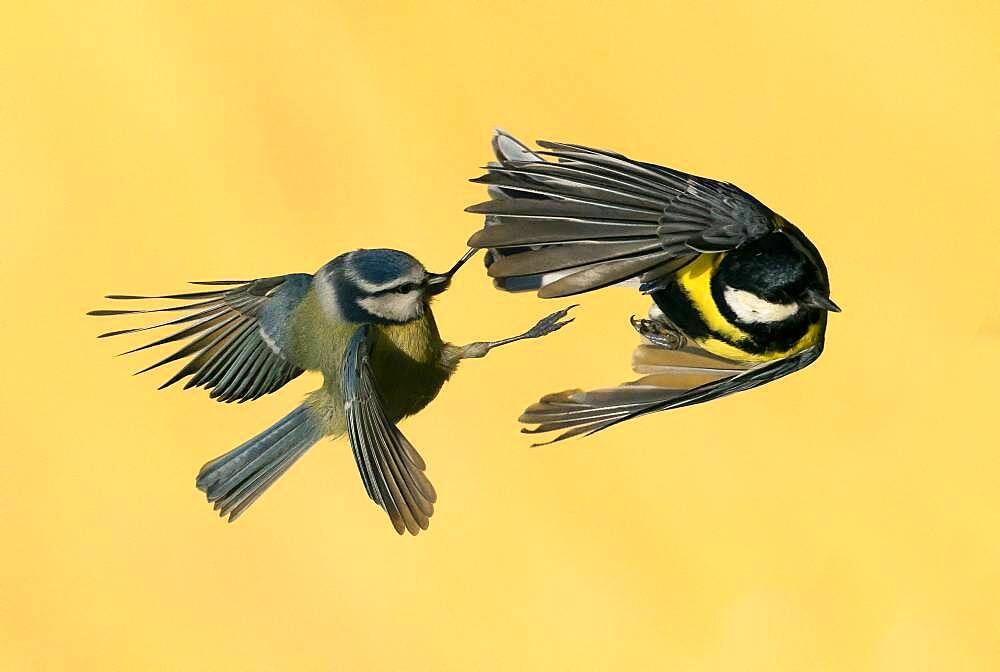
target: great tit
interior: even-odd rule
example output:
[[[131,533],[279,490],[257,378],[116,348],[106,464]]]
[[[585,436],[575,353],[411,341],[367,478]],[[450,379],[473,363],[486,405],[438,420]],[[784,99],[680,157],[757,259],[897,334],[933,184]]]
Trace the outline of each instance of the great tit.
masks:
[[[425,462],[396,426],[398,421],[423,409],[436,395],[462,359],[483,357],[493,348],[516,341],[544,336],[572,321],[563,319],[570,308],[549,315],[523,334],[509,338],[458,346],[442,341],[430,307],[431,298],[447,289],[455,272],[476,252],[472,249],[445,274],[429,273],[412,255],[392,249],[363,249],[339,255],[312,275],[299,273],[246,281],[216,281],[193,283],[213,286],[210,290],[159,296],[110,295],[110,299],[174,299],[183,304],[149,310],[97,310],[92,315],[112,315],[182,311],[186,316],[150,326],[106,333],[102,337],[180,325],[180,331],[127,352],[188,340],[182,348],[141,371],[147,371],[179,359],[190,358],[160,389],[187,378],[184,388],[207,388],[212,398],[226,402],[251,400],[275,391],[307,369],[323,373],[323,387],[309,394],[304,403],[269,428],[229,452],[205,464],[195,482],[222,516],[234,520],[321,437],[347,434],[367,495],[386,511],[396,532],[426,530],[437,494],[424,473]]]
[[[471,181],[487,185],[491,200],[466,209],[486,216],[486,226],[471,237],[469,246],[487,249],[487,270],[499,288],[509,291],[536,290],[540,298],[563,297],[618,284],[637,286],[654,301],[648,320],[631,319],[644,342],[633,355],[633,369],[645,377],[616,387],[585,392],[577,389],[549,395],[525,410],[521,422],[539,425],[528,433],[564,430],[553,441],[600,430],[641,415],[700,403],[759,386],[814,363],[822,352],[828,312],[840,310],[830,298],[827,269],[816,247],[792,224],[737,186],[579,145],[541,141],[537,152],[500,130],[492,137],[496,161],[486,165],[487,173]]]

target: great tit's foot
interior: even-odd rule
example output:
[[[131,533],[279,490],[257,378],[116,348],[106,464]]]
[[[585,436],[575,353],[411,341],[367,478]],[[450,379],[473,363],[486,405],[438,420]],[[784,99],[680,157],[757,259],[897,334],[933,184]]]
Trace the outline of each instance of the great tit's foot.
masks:
[[[632,325],[639,335],[654,345],[671,350],[677,350],[684,346],[686,340],[683,334],[671,326],[660,320],[642,319],[637,318],[633,315],[630,319]]]

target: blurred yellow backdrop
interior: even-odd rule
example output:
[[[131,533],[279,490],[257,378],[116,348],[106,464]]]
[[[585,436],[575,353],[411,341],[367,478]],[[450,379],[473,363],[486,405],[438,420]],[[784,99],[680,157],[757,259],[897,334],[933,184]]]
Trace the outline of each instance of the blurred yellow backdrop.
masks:
[[[1000,321],[997,292],[1000,22],[996,2],[722,3],[155,3],[4,3],[0,17],[0,266],[4,309],[0,493],[0,668],[7,670],[1000,670],[1000,463],[995,435]],[[253,405],[218,405],[201,392],[155,391],[164,376],[129,377],[154,356],[112,357],[126,345],[93,338],[110,323],[83,316],[108,292],[183,291],[185,280],[311,272],[337,253],[361,246],[398,246],[439,270],[454,260],[480,219],[461,211],[484,193],[467,181],[489,157],[488,138],[495,125],[521,136],[588,143],[738,183],[801,226],[824,252],[842,314],[831,317],[826,354],[813,368],[776,384],[712,404],[632,422],[587,439],[532,450],[514,418],[543,392],[623,382],[635,337],[625,318],[646,308],[636,293],[617,289],[587,297],[571,330],[467,363],[434,404],[402,427],[424,455],[441,498],[428,535],[400,538],[366,497],[345,442],[319,444],[234,526],[218,521],[193,485],[199,465],[277,420],[318,382],[311,374]],[[502,336],[558,306],[526,296],[499,295],[477,268],[436,304],[442,331],[455,342]]]

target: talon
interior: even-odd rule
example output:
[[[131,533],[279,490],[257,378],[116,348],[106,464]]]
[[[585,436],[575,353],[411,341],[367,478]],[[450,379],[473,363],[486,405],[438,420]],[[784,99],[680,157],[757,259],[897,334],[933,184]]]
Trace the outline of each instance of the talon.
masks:
[[[572,318],[567,320],[554,324],[551,329],[549,333],[551,333],[560,329],[568,324],[572,323],[576,319]]]
[[[679,331],[659,320],[638,319],[635,315],[630,317],[630,322],[639,335],[655,345],[672,350],[680,349],[685,343],[685,336]]]
[[[554,332],[566,325],[575,320],[575,318],[563,321],[562,318],[566,317],[571,309],[578,306],[580,304],[574,304],[555,312],[547,316],[541,320],[525,334],[525,337],[534,338],[544,336]]]

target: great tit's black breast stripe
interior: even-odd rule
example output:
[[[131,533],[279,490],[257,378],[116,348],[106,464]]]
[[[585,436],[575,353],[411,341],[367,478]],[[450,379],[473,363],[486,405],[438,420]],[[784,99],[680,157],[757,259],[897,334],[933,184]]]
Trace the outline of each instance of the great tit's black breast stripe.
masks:
[[[717,335],[712,333],[698,309],[687,295],[676,282],[671,281],[661,289],[651,293],[651,297],[657,305],[676,327],[689,337],[695,340]]]
[[[786,350],[802,337],[808,328],[807,322],[797,322],[789,330],[775,329],[770,325],[735,325],[735,315],[718,293],[713,288],[712,296],[726,320],[747,335],[743,339],[733,339],[731,335],[717,332],[709,327],[700,308],[676,282],[671,282],[662,289],[650,295],[657,305],[678,329],[694,340],[712,338],[719,340],[752,355],[762,355],[770,352]],[[759,334],[747,327],[764,326]]]

